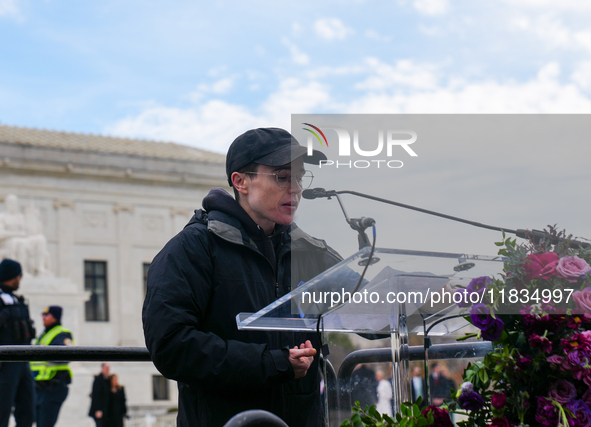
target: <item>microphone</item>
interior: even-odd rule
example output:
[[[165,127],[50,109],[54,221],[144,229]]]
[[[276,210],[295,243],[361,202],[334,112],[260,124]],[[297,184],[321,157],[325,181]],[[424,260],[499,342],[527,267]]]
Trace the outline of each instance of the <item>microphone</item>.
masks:
[[[334,191],[328,191],[328,192],[323,188],[316,188],[312,189],[309,189],[303,190],[302,195],[303,198],[312,200],[317,198],[326,197],[330,197],[334,195]]]
[[[362,217],[360,218],[352,218],[349,223],[351,227],[352,228],[356,230],[361,229],[363,230],[372,226],[376,223],[374,219],[372,218],[366,217]]]

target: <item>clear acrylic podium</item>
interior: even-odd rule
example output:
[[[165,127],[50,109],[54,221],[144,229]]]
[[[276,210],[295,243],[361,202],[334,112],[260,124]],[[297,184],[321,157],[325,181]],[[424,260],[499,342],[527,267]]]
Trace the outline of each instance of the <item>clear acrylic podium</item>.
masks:
[[[427,359],[422,348],[409,348],[408,335],[445,336],[470,325],[460,314],[460,308],[453,302],[453,294],[458,289],[465,288],[473,278],[501,274],[503,267],[503,257],[498,257],[376,248],[362,280],[361,276],[368,262],[370,248],[365,248],[305,283],[293,288],[291,292],[256,313],[240,313],[237,317],[238,328],[248,330],[307,331],[320,334],[323,343],[328,345],[329,353],[322,364],[328,426],[338,426],[346,418],[350,417],[355,394],[363,384],[355,380],[354,366],[364,363],[384,363],[392,378],[392,406],[395,412],[402,402],[411,400],[409,361]],[[453,357],[476,357],[484,354],[491,345],[484,342],[458,346]]]

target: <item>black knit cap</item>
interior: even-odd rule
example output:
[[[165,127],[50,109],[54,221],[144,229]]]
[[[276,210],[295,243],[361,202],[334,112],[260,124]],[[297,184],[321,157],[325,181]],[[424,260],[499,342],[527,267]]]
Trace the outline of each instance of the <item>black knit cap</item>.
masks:
[[[227,153],[226,160],[226,172],[229,185],[232,186],[231,177],[232,173],[237,171],[251,163],[255,163],[270,166],[279,166],[286,165],[303,156],[304,163],[315,164],[319,164],[320,160],[327,160],[326,156],[321,152],[317,150],[313,150],[312,156],[307,156],[307,148],[301,145],[290,133],[285,130],[277,128],[259,128],[248,131],[237,137],[231,145]]]
[[[45,308],[43,312],[41,313],[46,314],[50,314],[59,322],[61,322],[62,311],[63,311],[62,307],[58,306],[50,306],[46,308]]]
[[[0,283],[4,283],[15,278],[20,275],[22,275],[22,269],[20,264],[16,261],[9,259],[4,259],[0,264]]]

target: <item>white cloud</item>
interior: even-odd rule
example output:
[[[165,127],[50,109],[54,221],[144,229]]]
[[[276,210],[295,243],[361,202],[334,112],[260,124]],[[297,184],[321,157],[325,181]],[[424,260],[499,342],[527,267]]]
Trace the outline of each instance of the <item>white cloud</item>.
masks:
[[[364,92],[347,95],[339,92],[336,97],[329,85],[308,77],[301,79],[291,77],[281,80],[276,89],[265,100],[251,108],[215,99],[190,108],[176,108],[159,105],[148,105],[138,115],[124,119],[105,129],[108,134],[173,141],[223,153],[235,137],[249,128],[271,126],[283,127],[289,129],[291,114],[304,113],[420,113],[497,113],[501,114],[546,113],[591,113],[591,99],[583,92],[591,83],[591,61],[581,63],[571,77],[573,83],[561,83],[560,64],[552,62],[540,68],[536,76],[525,82],[488,80],[472,81],[446,77],[442,66],[437,64],[418,64],[408,59],[389,64],[371,58],[366,60],[362,69],[342,67],[341,72],[363,75],[356,87]],[[325,70],[324,75],[329,82],[331,74]]]
[[[556,17],[554,13],[547,12],[533,19],[526,16],[516,17],[511,21],[513,28],[526,32],[531,33],[544,42],[547,46],[555,48],[581,48],[591,53],[591,31],[587,30],[583,30],[577,31],[564,24],[562,20]]]
[[[297,22],[293,22],[291,27],[292,31],[292,34],[297,35],[301,33],[303,29],[301,25]]]
[[[199,102],[208,94],[220,95],[229,93],[232,88],[234,84],[235,77],[225,77],[214,82],[210,84],[202,84],[198,85],[197,90],[189,94],[189,98],[192,102],[197,103]]]
[[[106,133],[123,136],[146,138],[164,141],[173,141],[217,152],[224,153],[236,136],[248,129],[258,126],[260,120],[244,107],[217,100],[213,100],[197,108],[184,109],[161,106],[150,107],[135,117],[130,117],[122,120],[107,128]]]
[[[223,94],[229,92],[232,87],[234,82],[234,78],[224,78],[220,80],[219,80],[208,87],[208,91],[209,89],[212,93],[219,94]]]
[[[523,83],[487,81],[481,82],[450,81],[446,86],[441,86],[427,90],[417,90],[410,93],[401,93],[397,91],[368,94],[351,103],[347,112],[352,113],[495,113],[503,114],[544,113],[591,113],[591,100],[573,84],[561,84],[558,79],[560,70],[558,64],[550,63],[540,69],[536,78]]]
[[[576,0],[562,0],[558,1],[554,0],[503,0],[503,2],[511,6],[532,9],[543,9],[555,11],[587,11],[591,10],[591,3],[586,1]]]
[[[330,108],[331,99],[329,91],[327,87],[317,82],[313,82],[304,83],[292,77],[281,82],[278,91],[270,95],[263,105],[262,109],[264,113],[264,117],[271,123],[280,123],[281,126],[289,127],[291,114],[317,112]]]
[[[438,78],[435,72],[438,67],[431,64],[417,64],[410,60],[400,60],[393,66],[383,62],[375,58],[370,58],[365,61],[368,69],[372,73],[366,80],[355,85],[355,89],[365,90],[374,92],[381,91],[397,86],[403,86],[407,88],[413,88],[424,89],[436,87]]]
[[[0,16],[18,16],[19,14],[19,9],[17,5],[17,0],[0,0]]]
[[[336,18],[328,18],[324,19],[320,19],[315,21],[314,25],[314,29],[317,35],[322,38],[328,40],[341,40],[345,39],[348,35],[353,33],[353,30],[345,26],[342,21]]]
[[[300,50],[295,44],[285,37],[282,39],[282,43],[289,48],[292,62],[299,65],[307,65],[310,60],[308,55]]]
[[[430,15],[439,15],[444,14],[449,10],[449,5],[448,0],[414,0],[413,3],[414,8],[421,14]]]
[[[368,72],[365,65],[346,65],[344,66],[323,66],[314,68],[305,72],[305,77],[312,79],[317,79],[324,78],[332,76],[342,76],[359,74]]]
[[[184,109],[155,105],[148,106],[137,116],[123,119],[105,129],[106,133],[120,136],[151,139],[177,142],[217,152],[224,153],[235,137],[248,129],[259,127],[275,126],[289,129],[291,113],[312,112],[328,107],[330,96],[326,87],[316,82],[303,83],[296,79],[290,78],[281,82],[276,92],[272,93],[260,106],[255,113],[243,106],[217,100],[213,100],[199,106]]]
[[[373,40],[381,42],[390,42],[393,38],[389,36],[385,36],[381,35],[377,32],[375,30],[369,29],[364,34],[366,38]]]
[[[582,89],[591,90],[591,61],[586,61],[577,65],[574,71],[571,76],[572,81],[579,85]]]

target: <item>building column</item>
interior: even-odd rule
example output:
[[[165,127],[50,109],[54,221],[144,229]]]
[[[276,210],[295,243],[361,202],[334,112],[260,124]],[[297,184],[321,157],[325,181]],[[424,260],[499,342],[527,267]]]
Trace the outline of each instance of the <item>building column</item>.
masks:
[[[139,321],[137,315],[137,308],[135,302],[136,296],[133,288],[134,276],[139,276],[141,272],[141,265],[133,265],[132,260],[133,238],[132,227],[134,219],[134,208],[132,205],[120,204],[114,204],[114,210],[117,218],[118,250],[117,258],[118,260],[118,281],[116,289],[113,286],[114,294],[118,302],[116,315],[113,320],[117,321],[119,333],[119,345],[128,346],[138,346],[143,344],[143,335],[137,336],[137,325]]]
[[[70,278],[73,282],[78,283],[80,279],[79,277],[72,277],[77,270],[73,264],[74,260],[74,214],[75,204],[72,200],[59,199],[55,199],[53,204],[54,208],[57,212],[58,250],[56,268],[56,275],[59,277],[65,277]]]

